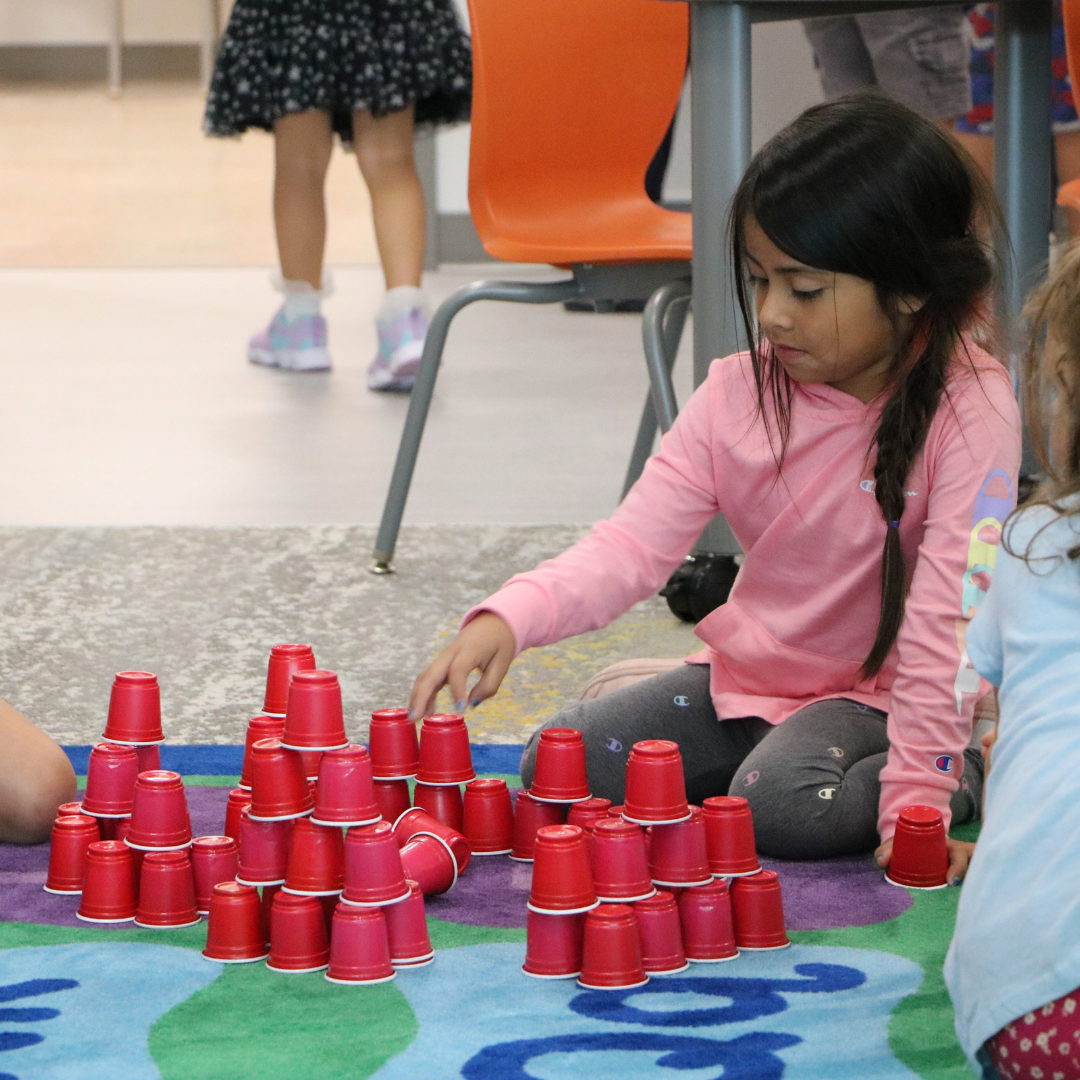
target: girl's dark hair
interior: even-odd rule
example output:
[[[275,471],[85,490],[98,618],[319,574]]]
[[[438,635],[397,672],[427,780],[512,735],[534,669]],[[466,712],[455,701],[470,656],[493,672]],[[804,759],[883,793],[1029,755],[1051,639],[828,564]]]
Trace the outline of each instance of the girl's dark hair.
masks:
[[[807,110],[758,152],[739,186],[732,205],[729,230],[738,301],[747,334],[757,388],[759,412],[772,439],[771,410],[779,437],[778,468],[782,465],[790,430],[791,380],[756,328],[746,278],[745,224],[751,218],[783,253],[812,268],[851,275],[870,281],[895,332],[895,350],[887,399],[876,432],[875,493],[885,524],[880,616],[875,641],[862,666],[862,678],[877,674],[895,642],[905,613],[906,573],[897,524],[904,513],[906,481],[946,389],[950,366],[962,336],[979,328],[992,337],[988,312],[997,270],[990,245],[979,236],[1001,219],[991,191],[972,160],[934,123],[877,92],[861,92]],[[902,317],[901,299],[916,297],[923,305],[908,321]]]

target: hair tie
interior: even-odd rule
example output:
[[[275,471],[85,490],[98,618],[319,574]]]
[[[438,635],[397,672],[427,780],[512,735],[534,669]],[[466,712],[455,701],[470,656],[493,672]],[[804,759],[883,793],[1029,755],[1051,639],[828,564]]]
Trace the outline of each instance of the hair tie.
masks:
[[[887,522],[887,528],[892,529],[898,529],[900,524],[899,520],[891,521]]]

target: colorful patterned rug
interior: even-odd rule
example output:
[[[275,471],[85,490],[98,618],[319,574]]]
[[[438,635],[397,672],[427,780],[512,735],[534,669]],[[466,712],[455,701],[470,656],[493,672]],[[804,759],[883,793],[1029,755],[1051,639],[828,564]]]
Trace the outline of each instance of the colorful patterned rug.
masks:
[[[387,984],[360,988],[329,985],[320,974],[280,975],[259,964],[218,966],[201,958],[206,925],[172,931],[91,928],[75,920],[73,900],[44,893],[48,848],[0,847],[0,1080],[362,1080],[581,1080],[905,1080],[960,1080],[971,1076],[956,1041],[941,969],[953,926],[958,890],[916,893],[888,885],[865,856],[812,863],[766,862],[781,875],[792,949],[746,955],[723,966],[694,964],[684,973],[626,992],[584,991],[572,981],[538,981],[521,975],[530,867],[501,857],[475,859],[452,892],[427,902],[436,962]],[[240,746],[164,747],[162,765],[184,772],[195,834],[220,833],[227,794],[239,770]],[[476,771],[513,780],[521,746],[474,745]],[[70,747],[78,771],[84,772],[89,747]]]

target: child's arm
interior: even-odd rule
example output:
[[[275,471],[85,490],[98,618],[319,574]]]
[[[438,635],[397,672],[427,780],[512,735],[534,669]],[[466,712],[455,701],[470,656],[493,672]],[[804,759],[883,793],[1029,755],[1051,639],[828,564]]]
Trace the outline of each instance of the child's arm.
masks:
[[[6,702],[0,700],[0,745],[4,746],[0,760],[0,843],[35,844],[47,840],[58,806],[76,797],[76,781],[73,768],[63,751],[52,739]]]

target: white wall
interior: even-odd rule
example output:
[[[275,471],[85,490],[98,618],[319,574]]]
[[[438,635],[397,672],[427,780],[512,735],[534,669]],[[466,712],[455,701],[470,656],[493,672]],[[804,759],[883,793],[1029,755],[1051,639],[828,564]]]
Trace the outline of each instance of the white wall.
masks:
[[[111,20],[112,0],[0,0],[0,45],[85,44],[100,44],[106,41]],[[194,42],[201,39],[203,18],[207,0],[124,0],[125,39],[133,43],[163,43]],[[223,0],[218,6],[224,11],[230,5]]]

